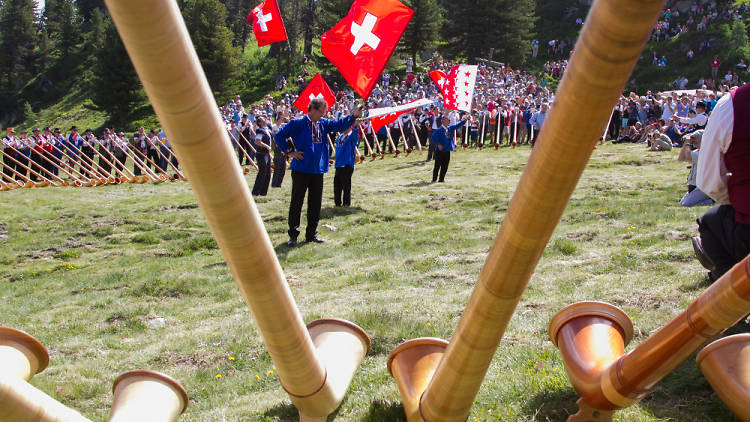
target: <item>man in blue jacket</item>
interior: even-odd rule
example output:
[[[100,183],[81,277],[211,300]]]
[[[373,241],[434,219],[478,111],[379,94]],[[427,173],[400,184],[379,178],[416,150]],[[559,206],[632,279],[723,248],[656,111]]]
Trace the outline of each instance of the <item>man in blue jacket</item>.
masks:
[[[274,139],[282,153],[287,153],[289,148],[287,138],[291,137],[296,151],[288,154],[292,159],[290,167],[292,174],[292,191],[288,218],[289,230],[289,236],[288,247],[296,246],[299,233],[300,215],[305,195],[309,190],[308,197],[306,237],[307,242],[323,243],[323,240],[317,237],[317,226],[319,221],[323,188],[323,175],[329,171],[329,149],[327,141],[327,134],[333,132],[342,132],[354,123],[355,119],[360,117],[362,113],[361,107],[354,110],[351,115],[336,121],[322,118],[327,113],[328,105],[323,99],[313,99],[308,106],[308,114],[304,117],[292,120],[281,128],[275,135]]]
[[[359,130],[352,130],[351,126],[347,131],[343,133],[337,138],[335,148],[335,165],[334,188],[334,201],[336,206],[350,206],[351,198],[351,178],[354,170],[355,156],[355,150],[359,144]]]
[[[450,120],[445,114],[442,118],[442,125],[436,130],[432,134],[430,138],[430,142],[435,145],[435,160],[433,172],[432,182],[444,182],[450,160],[450,152],[455,150],[454,132],[465,124],[468,115],[464,115],[462,119],[456,125],[448,126]]]

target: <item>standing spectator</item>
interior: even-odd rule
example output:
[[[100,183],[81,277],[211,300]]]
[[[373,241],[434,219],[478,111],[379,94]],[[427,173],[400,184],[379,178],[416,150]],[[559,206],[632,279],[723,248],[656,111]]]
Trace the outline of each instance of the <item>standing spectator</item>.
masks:
[[[450,161],[450,152],[455,150],[455,143],[454,134],[456,130],[463,126],[466,122],[467,116],[464,116],[460,122],[452,126],[447,126],[450,121],[448,116],[442,117],[441,126],[433,132],[429,143],[436,145],[435,154],[435,161],[433,170],[432,183],[438,181],[442,183],[447,172]]]
[[[711,70],[712,78],[717,80],[719,68],[721,63],[721,60],[717,57],[719,56],[714,56],[714,57],[711,61]]]

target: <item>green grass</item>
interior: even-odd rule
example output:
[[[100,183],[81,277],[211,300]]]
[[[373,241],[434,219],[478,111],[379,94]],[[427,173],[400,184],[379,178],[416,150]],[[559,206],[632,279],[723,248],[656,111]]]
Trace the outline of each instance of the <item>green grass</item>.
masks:
[[[92,188],[20,189],[4,193],[0,208],[0,292],[2,324],[28,331],[50,349],[50,367],[31,381],[34,385],[94,420],[106,420],[110,406],[112,381],[123,371],[141,368],[166,372],[182,382],[192,399],[183,421],[292,420],[296,414],[280,384],[258,332],[186,182],[155,185],[125,185]],[[372,349],[356,374],[348,394],[332,421],[403,421],[398,389],[386,370],[387,355],[403,340],[425,336],[450,338],[493,241],[530,151],[526,148],[455,152],[445,184],[429,184],[431,168],[422,155],[378,160],[356,167],[352,208],[332,208],[332,175],[327,175],[321,223],[337,229],[319,228],[327,243],[286,248],[286,224],[290,179],[257,203],[304,320],[335,316],[356,322],[372,336]],[[547,337],[548,320],[562,307],[581,300],[603,300],[621,307],[633,319],[636,335],[630,349],[683,310],[707,285],[705,272],[693,258],[688,238],[696,232],[695,220],[706,208],[679,208],[687,171],[674,152],[653,153],[638,145],[605,145],[595,151],[500,344],[471,411],[471,421],[562,420],[575,411],[576,392],[570,386],[559,354]],[[617,421],[709,421],[734,420],[697,369],[692,357],[636,406],[616,413]],[[164,328],[149,328],[154,317],[167,320]]]

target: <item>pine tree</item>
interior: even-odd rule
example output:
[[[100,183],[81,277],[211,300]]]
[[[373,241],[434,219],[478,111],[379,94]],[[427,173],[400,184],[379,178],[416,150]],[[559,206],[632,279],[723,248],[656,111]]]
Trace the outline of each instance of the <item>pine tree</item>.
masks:
[[[237,82],[235,79],[241,71],[240,64],[240,50],[232,45],[233,34],[226,26],[226,7],[218,0],[193,0],[186,3],[183,15],[190,35],[202,66],[212,90],[217,97],[226,96],[232,94]]]
[[[111,119],[121,124],[125,123],[133,106],[144,99],[140,81],[134,69],[131,61],[111,19],[105,19],[104,24],[104,37],[95,55],[93,90],[93,103],[108,113]]]
[[[352,0],[318,0],[318,6],[316,24],[317,32],[321,34],[325,33],[338,23],[343,17],[347,15],[352,4]]]
[[[451,3],[450,8],[451,18],[446,20],[444,36],[448,42],[445,52],[452,56],[460,55],[472,60],[476,57],[486,57],[492,47],[495,51],[495,57],[513,65],[521,65],[526,54],[533,31],[536,18],[534,14],[535,10],[535,0],[458,0]]]
[[[436,0],[411,0],[408,5],[414,10],[414,14],[411,19],[404,33],[401,41],[399,47],[402,51],[408,52],[411,56],[414,63],[417,63],[417,54],[422,51],[426,50],[433,46],[438,37],[438,33],[441,17],[441,12],[440,7]]]
[[[59,6],[59,22],[60,26],[57,41],[57,46],[65,56],[71,53],[76,46],[81,40],[81,36],[80,19],[77,12],[75,4],[73,0],[62,0]]]
[[[105,12],[106,8],[103,0],[77,0],[76,3],[78,8],[78,12],[84,22],[88,22],[91,21],[95,11]]]
[[[0,9],[0,67],[0,95],[3,99],[0,103],[0,113],[17,113],[20,109],[18,91],[29,78],[34,69],[34,49],[36,37],[36,28],[34,23],[36,4],[34,0],[4,0]]]

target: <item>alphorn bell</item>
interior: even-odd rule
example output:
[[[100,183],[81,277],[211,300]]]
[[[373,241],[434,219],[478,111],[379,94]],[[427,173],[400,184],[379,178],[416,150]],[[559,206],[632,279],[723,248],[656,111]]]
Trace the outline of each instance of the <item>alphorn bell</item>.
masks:
[[[134,370],[122,374],[113,383],[113,403],[110,415],[109,422],[129,422],[138,421],[161,422],[175,422],[188,406],[188,394],[179,382],[168,376],[157,372],[146,370]]]
[[[300,420],[322,421],[340,405],[357,365],[364,357],[368,340],[366,333],[351,323],[336,323],[326,320],[305,326],[254,201],[237,161],[212,92],[204,74],[177,4],[172,0],[105,0],[107,7],[151,102],[185,170],[202,211],[244,299],[250,310],[278,372],[281,384],[300,413]]]
[[[591,155],[611,111],[622,91],[664,6],[664,0],[597,0],[592,5],[572,57],[555,96],[555,102],[528,162],[478,280],[444,355],[421,397],[418,412],[405,411],[415,414],[429,422],[466,420],[485,375],[515,309]]]
[[[627,318],[615,312],[616,308],[606,305],[577,304],[566,308],[555,316],[550,325],[550,337],[559,348],[572,384],[581,397],[579,413],[570,417],[568,422],[582,422],[591,420],[592,415],[598,412],[600,421],[613,420],[609,411],[630,406],[642,400],[660,381],[691,356],[710,339],[716,336],[739,321],[750,312],[750,255],[725,274],[689,305],[687,309],[628,353],[623,355],[620,343],[624,339],[626,344],[630,335]],[[610,326],[620,329],[621,339],[612,328],[603,327],[609,323],[604,320],[609,320]],[[577,317],[567,317],[572,312]],[[709,347],[707,354],[715,349]]]
[[[712,343],[701,351],[696,358],[697,365],[714,390],[727,407],[731,409],[734,414],[744,422],[750,421],[750,334],[745,333],[723,338]]]
[[[7,327],[0,327],[0,422],[90,422],[77,412],[65,406],[27,382],[36,374],[47,368],[49,360],[46,348],[33,337],[22,331]]]

